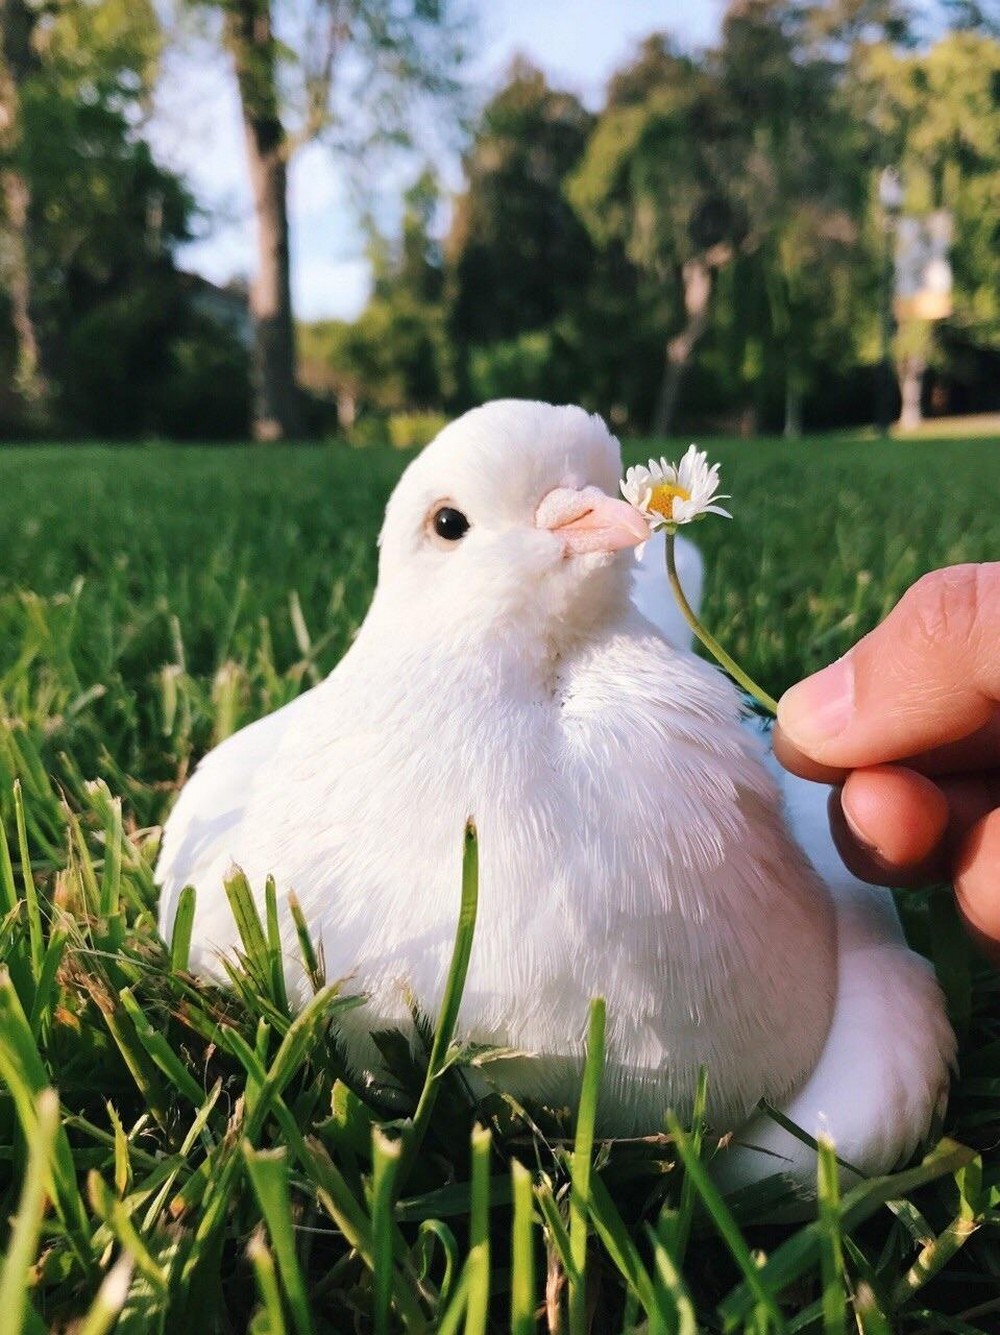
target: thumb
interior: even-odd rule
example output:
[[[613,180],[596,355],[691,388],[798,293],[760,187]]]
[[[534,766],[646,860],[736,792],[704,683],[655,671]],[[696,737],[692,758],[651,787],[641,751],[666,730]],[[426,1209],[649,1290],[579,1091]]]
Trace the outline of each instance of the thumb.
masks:
[[[930,573],[911,587],[882,624],[857,643],[843,658],[788,690],[779,702],[778,719],[784,737],[809,757],[830,766],[853,768],[904,758],[965,737],[991,720],[1000,696],[1000,563],[955,566]]]

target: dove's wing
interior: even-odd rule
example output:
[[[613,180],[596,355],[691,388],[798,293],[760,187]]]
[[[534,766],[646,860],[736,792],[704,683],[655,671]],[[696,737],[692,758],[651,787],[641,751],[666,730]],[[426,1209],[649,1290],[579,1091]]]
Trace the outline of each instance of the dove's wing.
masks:
[[[181,890],[189,883],[198,887],[204,902],[218,906],[228,921],[231,916],[226,897],[221,893],[222,881],[234,859],[238,860],[239,839],[259,777],[267,772],[268,761],[277,753],[290,727],[309,710],[313,691],[307,691],[285,706],[239,730],[206,755],[183,788],[166,825],[155,876],[161,888],[160,917],[161,930],[168,940]]]
[[[638,611],[651,622],[670,645],[678,649],[689,649],[692,645],[692,633],[677,605],[667,578],[665,564],[665,534],[661,529],[649,539],[636,557],[632,574],[631,599]],[[703,584],[703,563],[699,550],[688,540],[680,536],[675,539],[675,552],[678,576],[688,602],[697,614],[700,607]]]

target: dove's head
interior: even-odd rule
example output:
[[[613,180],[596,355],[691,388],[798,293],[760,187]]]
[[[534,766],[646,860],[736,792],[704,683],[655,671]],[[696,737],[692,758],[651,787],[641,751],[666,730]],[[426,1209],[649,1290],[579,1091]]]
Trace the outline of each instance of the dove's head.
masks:
[[[541,636],[550,643],[580,635],[627,599],[630,550],[650,536],[644,517],[617,496],[621,466],[619,445],[600,418],[579,408],[507,399],[475,408],[445,428],[407,469],[389,501],[382,531],[377,606],[391,616],[418,621],[451,642],[504,634],[510,641]]]

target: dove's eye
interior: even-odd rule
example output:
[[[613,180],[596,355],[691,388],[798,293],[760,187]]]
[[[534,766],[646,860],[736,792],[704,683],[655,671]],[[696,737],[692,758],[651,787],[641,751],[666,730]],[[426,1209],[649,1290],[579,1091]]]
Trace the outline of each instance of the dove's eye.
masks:
[[[469,519],[459,510],[450,506],[442,506],[435,510],[431,517],[431,526],[436,536],[448,542],[455,542],[461,539],[470,527]]]

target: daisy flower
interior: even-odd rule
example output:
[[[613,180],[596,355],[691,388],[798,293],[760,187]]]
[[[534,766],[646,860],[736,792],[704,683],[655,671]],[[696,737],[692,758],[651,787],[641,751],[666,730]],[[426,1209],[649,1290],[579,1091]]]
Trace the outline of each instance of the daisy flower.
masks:
[[[776,701],[753,681],[702,624],[688,602],[680,583],[676,567],[675,544],[678,527],[713,513],[731,519],[730,513],[714,502],[730,498],[717,494],[720,483],[718,464],[709,465],[706,453],[692,444],[677,466],[664,458],[628,469],[620,487],[624,499],[641,512],[653,530],[665,529],[665,559],[668,578],[681,612],[694,634],[738,684],[761,703],[772,716],[778,711]]]
[[[717,495],[720,482],[718,464],[708,465],[706,453],[692,444],[678,466],[671,464],[664,458],[649,461],[648,467],[640,465],[628,469],[620,486],[623,497],[642,512],[654,530],[660,527],[673,528],[693,521],[711,513],[730,518],[729,512],[712,502],[729,497]]]

